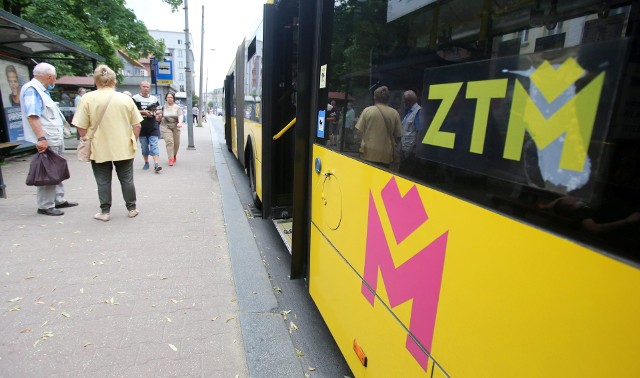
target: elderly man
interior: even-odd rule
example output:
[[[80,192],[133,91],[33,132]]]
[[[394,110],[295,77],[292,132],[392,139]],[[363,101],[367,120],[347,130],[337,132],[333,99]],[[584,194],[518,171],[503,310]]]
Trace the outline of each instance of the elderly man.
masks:
[[[416,149],[419,144],[419,140],[422,135],[422,128],[420,118],[421,107],[418,103],[418,97],[414,91],[409,90],[403,93],[403,99],[405,106],[405,115],[402,121],[403,134],[401,141],[402,160],[399,168],[401,173],[408,174],[414,174],[417,160],[415,157]]]
[[[32,80],[22,86],[20,96],[21,109],[23,118],[23,128],[26,141],[35,143],[38,153],[44,153],[49,148],[59,155],[63,154],[64,150],[63,121],[64,117],[48,92],[54,88],[57,76],[55,67],[47,63],[40,63],[34,67]],[[59,216],[65,213],[58,209],[77,206],[77,202],[66,201],[64,197],[64,188],[62,183],[55,185],[37,186],[37,194],[38,214],[53,216]]]

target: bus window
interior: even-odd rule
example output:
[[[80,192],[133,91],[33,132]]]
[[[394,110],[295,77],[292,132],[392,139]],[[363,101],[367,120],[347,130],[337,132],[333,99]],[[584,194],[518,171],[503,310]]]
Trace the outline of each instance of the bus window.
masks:
[[[638,65],[629,63],[627,54],[638,54],[632,31],[631,6],[623,2],[578,1],[525,2],[507,1],[502,4],[480,1],[455,0],[446,2],[334,2],[326,90],[321,93],[327,104],[325,133],[316,133],[316,143],[356,159],[362,159],[362,137],[355,127],[364,109],[373,105],[373,91],[385,85],[389,91],[388,105],[402,121],[405,137],[395,147],[402,160],[389,163],[387,170],[569,238],[630,261],[640,262],[640,180],[640,155],[637,110],[632,100]],[[417,98],[414,105],[406,96]]]

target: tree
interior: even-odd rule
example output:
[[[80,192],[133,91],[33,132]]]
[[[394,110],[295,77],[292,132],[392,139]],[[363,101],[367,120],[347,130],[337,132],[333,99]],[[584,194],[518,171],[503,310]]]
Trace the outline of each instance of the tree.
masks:
[[[106,58],[106,62],[114,71],[119,72],[123,65],[115,53],[118,49],[123,50],[126,54],[135,59],[151,54],[159,58],[163,58],[165,49],[164,42],[154,39],[150,36],[144,23],[138,19],[132,11],[125,6],[125,0],[103,0],[99,1],[81,0],[3,0],[4,9],[53,33],[85,48]],[[78,75],[82,76],[92,72],[92,66],[86,61],[61,61],[56,63],[56,67],[60,74]],[[182,0],[161,0],[171,6],[173,12],[182,4]]]

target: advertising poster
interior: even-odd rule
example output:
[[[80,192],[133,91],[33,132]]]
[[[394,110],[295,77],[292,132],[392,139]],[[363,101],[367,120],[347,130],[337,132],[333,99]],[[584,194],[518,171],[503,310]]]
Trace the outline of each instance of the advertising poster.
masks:
[[[29,75],[28,67],[22,64],[10,61],[0,60],[0,91],[2,98],[7,124],[9,139],[11,141],[24,141],[24,136],[22,126],[22,120],[20,106],[20,90],[23,85],[30,80]]]

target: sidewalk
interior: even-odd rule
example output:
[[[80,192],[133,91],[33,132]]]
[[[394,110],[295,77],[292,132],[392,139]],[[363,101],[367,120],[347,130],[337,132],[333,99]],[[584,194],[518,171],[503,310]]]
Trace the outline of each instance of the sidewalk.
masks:
[[[193,128],[195,150],[187,150],[187,129],[183,129],[176,166],[168,167],[164,143],[160,141],[162,172],[142,171],[142,159],[138,152],[134,161],[139,216],[129,220],[115,172],[113,186],[113,203],[110,222],[101,222],[91,218],[100,209],[90,164],[77,162],[74,151],[66,152],[72,178],[64,182],[67,200],[80,202],[80,206],[64,209],[65,216],[53,217],[36,214],[36,188],[24,185],[31,156],[8,159],[3,169],[8,199],[0,199],[0,313],[0,375],[8,377],[79,376],[104,377],[174,376],[189,377],[249,377],[249,370],[240,323],[241,313],[236,292],[221,192],[209,125]]]

